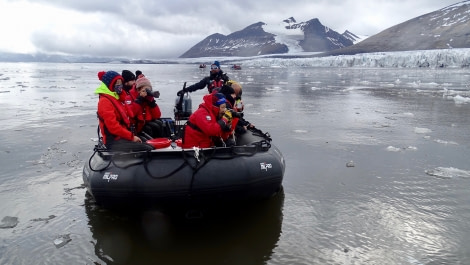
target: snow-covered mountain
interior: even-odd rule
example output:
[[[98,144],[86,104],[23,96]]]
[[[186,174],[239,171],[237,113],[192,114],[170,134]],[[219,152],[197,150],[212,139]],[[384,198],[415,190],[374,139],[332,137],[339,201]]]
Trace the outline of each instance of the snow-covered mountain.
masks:
[[[242,30],[230,34],[226,36],[218,33],[209,36],[191,48],[179,57],[184,58],[189,58],[215,56],[253,56],[271,54],[280,54],[302,52],[323,52],[350,46],[362,38],[348,31],[341,34],[321,24],[319,20],[315,18],[309,21],[297,23],[293,17],[291,17],[275,25],[269,25],[263,22],[259,22],[251,25]]]
[[[265,31],[275,35],[276,42],[287,45],[289,49],[289,53],[302,52],[320,52],[350,46],[366,38],[360,37],[348,31],[341,34],[321,24],[321,22],[316,18],[306,22],[297,23],[295,18],[291,17],[278,24],[272,25],[264,24],[263,29]]]
[[[329,52],[325,55],[353,54],[375,52],[402,51],[439,49],[464,48],[470,48],[470,0],[467,0],[415,18],[389,28],[377,34],[372,36],[357,44],[343,49]]]

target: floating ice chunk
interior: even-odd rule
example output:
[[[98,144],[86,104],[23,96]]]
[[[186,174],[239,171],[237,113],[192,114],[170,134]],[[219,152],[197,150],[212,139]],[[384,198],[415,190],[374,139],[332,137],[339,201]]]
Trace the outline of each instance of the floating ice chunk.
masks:
[[[346,163],[346,167],[355,167],[355,165],[353,161],[352,160]]]
[[[453,98],[453,99],[456,105],[457,104],[464,104],[470,102],[470,98],[465,97],[458,95],[454,97]]]
[[[64,235],[59,235],[54,241],[54,245],[58,248],[59,248],[65,245],[71,241],[70,235],[68,234]]]
[[[447,141],[439,139],[435,139],[434,141],[438,143],[445,144],[449,144],[458,145],[458,143],[451,141]]]
[[[293,130],[293,132],[298,133],[308,133],[308,131],[307,130],[295,129],[297,130]]]
[[[418,148],[414,146],[408,146],[407,149],[409,150],[413,150],[414,151],[418,150]]]
[[[14,228],[19,222],[17,217],[5,216],[0,224],[0,228]]]
[[[389,145],[386,149],[387,151],[394,152],[398,152],[402,149],[396,147],[390,146]]]
[[[415,127],[414,130],[415,133],[422,134],[430,133],[433,131],[427,128],[423,128]]]

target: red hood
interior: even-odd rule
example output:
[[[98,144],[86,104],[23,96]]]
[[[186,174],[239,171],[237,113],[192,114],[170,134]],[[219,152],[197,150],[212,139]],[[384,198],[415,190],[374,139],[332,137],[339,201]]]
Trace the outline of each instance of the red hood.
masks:
[[[212,99],[213,95],[211,94],[206,94],[203,98],[203,103],[200,104],[205,107],[207,109],[217,118],[219,114],[219,107],[214,106],[212,103]]]

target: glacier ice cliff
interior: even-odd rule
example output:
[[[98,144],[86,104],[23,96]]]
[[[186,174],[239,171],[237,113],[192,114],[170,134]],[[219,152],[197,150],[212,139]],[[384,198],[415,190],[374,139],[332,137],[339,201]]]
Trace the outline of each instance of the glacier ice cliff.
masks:
[[[310,57],[288,58],[282,58],[282,56],[275,58],[253,58],[249,60],[240,61],[244,67],[290,67],[294,66],[305,67],[355,67],[390,68],[418,68],[422,67],[429,68],[465,68],[470,67],[470,48],[462,48],[460,49],[449,49],[427,50],[392,52],[388,52],[368,53],[352,55],[344,55],[321,57]]]

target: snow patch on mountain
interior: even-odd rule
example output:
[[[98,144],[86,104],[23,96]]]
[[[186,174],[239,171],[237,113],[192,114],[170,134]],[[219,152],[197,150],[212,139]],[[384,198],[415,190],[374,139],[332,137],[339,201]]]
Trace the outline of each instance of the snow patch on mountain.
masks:
[[[265,32],[273,34],[276,42],[282,44],[286,45],[288,48],[288,54],[297,54],[305,50],[300,46],[300,42],[304,40],[305,38],[304,28],[307,22],[298,22],[292,17],[290,17],[277,24],[264,24],[262,27]],[[357,35],[352,33],[346,30],[342,35],[346,38],[350,40],[355,44],[367,38],[369,36]],[[334,39],[328,38],[331,42],[339,46],[342,46]],[[325,34],[331,29],[325,26]]]
[[[296,53],[304,51],[299,44],[299,40],[300,41],[304,39],[304,33],[300,27],[296,28],[287,28],[288,24],[289,23],[283,22],[282,23],[269,25],[267,24],[263,25],[263,29],[265,32],[273,34],[276,42],[287,46],[289,50],[288,53]]]

